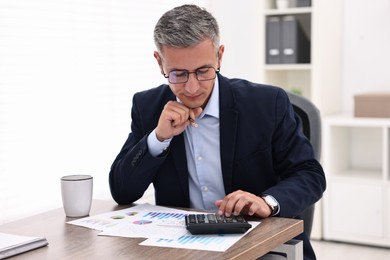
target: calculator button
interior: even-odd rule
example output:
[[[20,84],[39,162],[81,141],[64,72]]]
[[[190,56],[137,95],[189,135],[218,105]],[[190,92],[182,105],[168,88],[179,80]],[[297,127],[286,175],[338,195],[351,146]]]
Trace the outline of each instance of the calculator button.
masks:
[[[216,215],[216,219],[218,223],[223,223],[224,221],[223,215]]]
[[[245,221],[243,217],[240,215],[239,214],[236,218],[237,221],[240,222],[244,222]]]
[[[225,217],[225,221],[229,223],[233,222],[233,217]]]
[[[214,214],[208,214],[207,216],[209,224],[210,223],[216,223],[217,222],[216,218]]]
[[[204,223],[205,221],[205,215],[199,214],[197,216],[196,214],[197,220],[197,222],[200,223]]]
[[[188,219],[190,223],[196,223],[196,219],[195,215],[191,214],[193,215],[188,215]]]

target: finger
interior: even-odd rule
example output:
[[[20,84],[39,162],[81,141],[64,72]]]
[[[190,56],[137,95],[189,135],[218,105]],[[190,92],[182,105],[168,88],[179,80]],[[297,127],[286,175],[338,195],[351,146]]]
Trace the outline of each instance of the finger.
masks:
[[[237,196],[236,200],[237,199],[236,203],[234,207],[234,215],[245,214],[249,214],[249,210],[250,212],[251,210],[252,205],[254,205],[252,210],[256,210],[256,202],[258,199],[258,197],[248,192],[247,192],[242,191],[235,196]],[[252,214],[249,215],[253,215],[253,212]]]
[[[216,204],[218,204],[218,214],[220,215],[224,215],[225,213],[225,207],[227,203],[228,199],[228,196],[226,196],[222,199],[224,200],[220,200],[216,201]]]
[[[231,214],[232,216],[232,213],[235,209],[236,205],[238,201],[236,197],[234,196],[232,196],[227,202],[225,206],[225,214],[228,218]]]
[[[247,214],[251,216],[256,214],[258,216],[262,217],[266,217],[267,215],[267,211],[269,208],[269,207],[264,201],[262,198],[256,195],[249,193],[248,192],[247,201],[245,207],[243,210],[245,210]]]
[[[170,118],[171,124],[174,128],[175,127],[180,125],[185,121],[184,118],[180,112],[181,111],[170,111]]]
[[[260,205],[258,203],[254,202],[250,204],[249,203],[248,211],[247,209],[247,214],[251,216],[253,215],[260,210]]]
[[[251,215],[255,215],[262,218],[265,218],[271,215],[271,210],[270,208],[261,197],[252,194],[252,198],[253,197],[247,205],[246,208],[247,214],[253,216]]]
[[[241,213],[242,213],[243,209],[248,205],[248,198],[247,198],[244,196],[240,196],[240,197],[237,201],[234,207],[233,212],[234,212],[233,214],[237,216],[238,215]]]
[[[220,208],[220,211],[226,215],[224,216],[228,216],[229,217],[232,213],[239,198],[239,193],[240,195],[241,191],[236,191],[234,192],[229,194],[224,198]]]
[[[218,201],[215,203],[219,206],[220,214],[224,214],[229,217],[233,212],[234,215],[245,214],[252,215],[256,213],[260,208],[260,203],[262,199],[255,195],[244,191],[239,190],[228,195],[222,201]]]
[[[198,118],[202,112],[204,110],[200,107],[195,108],[191,109],[190,108],[189,114],[190,112],[190,117],[194,119]]]
[[[181,104],[174,101],[170,101],[165,105],[160,117],[156,131],[157,138],[161,141],[170,138],[183,132],[188,125],[188,117],[189,109]]]
[[[164,109],[163,113],[165,112],[171,122],[171,126],[176,126],[180,125],[184,123],[188,120],[190,109],[179,103],[177,102],[172,101],[168,102]]]

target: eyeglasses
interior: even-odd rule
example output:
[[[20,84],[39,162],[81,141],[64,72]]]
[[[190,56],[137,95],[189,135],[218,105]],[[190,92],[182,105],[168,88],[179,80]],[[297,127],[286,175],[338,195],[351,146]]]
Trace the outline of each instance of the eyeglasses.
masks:
[[[219,73],[219,69],[215,69],[214,67],[203,67],[191,72],[190,72],[186,70],[173,70],[168,73],[168,75],[164,73],[164,77],[168,79],[169,83],[174,84],[186,83],[188,81],[190,73],[191,74],[195,74],[197,80],[200,81],[206,81],[211,80],[216,78],[217,73]]]

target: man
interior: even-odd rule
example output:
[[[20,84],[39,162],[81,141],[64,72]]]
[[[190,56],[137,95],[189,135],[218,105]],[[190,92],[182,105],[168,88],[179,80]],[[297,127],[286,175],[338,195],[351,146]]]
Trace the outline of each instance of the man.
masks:
[[[140,199],[150,183],[154,184],[156,205],[187,207],[199,209],[215,209],[220,214],[230,215],[239,213],[265,218],[271,216],[298,218],[302,211],[320,199],[326,187],[324,174],[321,166],[314,158],[313,150],[309,142],[300,131],[300,123],[295,121],[292,107],[285,92],[280,88],[252,83],[241,79],[228,79],[219,73],[225,46],[219,44],[219,31],[217,23],[213,16],[205,10],[193,5],[183,5],[167,12],[159,20],[154,31],[154,37],[157,50],[154,54],[162,74],[167,79],[169,84],[135,94],[133,98],[131,132],[121,151],[113,163],[109,177],[112,196],[120,204],[128,204]],[[296,238],[303,240],[305,259],[315,259],[314,253],[306,236],[302,234]]]

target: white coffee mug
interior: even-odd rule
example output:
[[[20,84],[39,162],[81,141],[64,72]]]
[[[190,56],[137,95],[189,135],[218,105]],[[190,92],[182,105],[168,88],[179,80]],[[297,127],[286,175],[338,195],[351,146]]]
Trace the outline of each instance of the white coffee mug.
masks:
[[[89,214],[92,202],[93,186],[93,177],[89,175],[69,175],[61,177],[61,189],[63,205],[64,210],[67,217],[81,217],[88,216]]]

